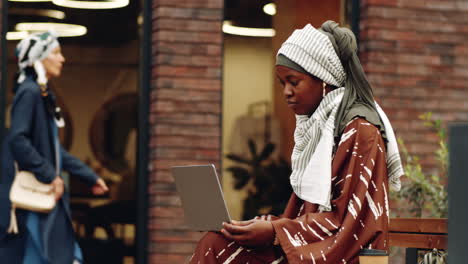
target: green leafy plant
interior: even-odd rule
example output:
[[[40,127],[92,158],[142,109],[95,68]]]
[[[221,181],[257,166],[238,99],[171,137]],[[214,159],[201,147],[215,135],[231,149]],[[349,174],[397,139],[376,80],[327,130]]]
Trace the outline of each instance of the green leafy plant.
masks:
[[[242,157],[234,154],[228,154],[227,158],[239,164],[238,166],[233,166],[226,169],[232,173],[234,180],[234,188],[237,190],[247,188],[248,194],[247,198],[243,202],[243,219],[250,219],[258,215],[269,214],[277,215],[281,214],[287,202],[292,191],[289,181],[289,177],[291,169],[288,163],[284,159],[274,160],[271,156],[275,149],[274,143],[267,143],[263,149],[258,153],[255,142],[249,139],[248,144],[251,158]]]
[[[401,209],[393,210],[394,216],[401,217],[434,217],[445,218],[448,214],[448,194],[446,188],[446,184],[448,168],[448,156],[449,152],[446,141],[447,137],[446,130],[443,126],[441,120],[434,120],[432,113],[428,112],[419,117],[424,123],[425,126],[433,129],[436,133],[438,140],[438,147],[435,153],[435,158],[437,162],[437,169],[431,173],[426,172],[423,168],[419,157],[415,155],[411,155],[405,145],[402,139],[398,139],[406,178],[402,183],[402,187],[400,191],[391,193],[393,200],[399,203],[403,203],[406,205]],[[428,262],[427,259],[433,254],[446,256],[447,252],[435,249],[427,253],[423,251],[418,252],[419,264],[440,263],[446,263],[445,258],[439,262]],[[401,248],[392,248],[392,258],[399,257],[402,253]],[[395,211],[400,212],[395,214]]]
[[[409,205],[407,209],[411,216],[418,217],[426,216],[427,217],[447,217],[448,211],[448,196],[446,188],[446,183],[448,167],[448,149],[446,139],[446,130],[442,125],[441,120],[434,120],[431,112],[420,115],[420,119],[424,121],[425,126],[432,128],[436,131],[438,139],[438,148],[435,153],[438,167],[436,171],[432,173],[428,173],[424,171],[421,165],[419,157],[409,154],[409,153],[402,139],[399,139],[400,148],[404,165],[404,169],[407,180],[403,182],[402,189],[398,192],[394,193],[394,198],[401,200],[402,198]]]

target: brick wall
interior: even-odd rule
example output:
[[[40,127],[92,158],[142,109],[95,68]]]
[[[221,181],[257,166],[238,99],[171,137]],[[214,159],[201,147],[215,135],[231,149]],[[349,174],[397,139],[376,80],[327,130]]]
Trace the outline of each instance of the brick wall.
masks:
[[[215,163],[220,169],[221,147],[221,97],[222,35],[221,28],[223,16],[223,0],[153,0],[152,69],[152,82],[150,120],[151,126],[150,181],[149,190],[150,196],[149,229],[150,233],[149,250],[149,263],[183,263],[191,254],[201,234],[188,232],[183,225],[183,214],[170,171],[171,166],[185,164]]]
[[[468,89],[466,89],[468,78],[468,2],[453,0],[361,0],[361,56],[364,67],[373,86],[376,96],[389,116],[399,137],[405,140],[410,151],[420,156],[426,168],[431,168],[435,165],[434,152],[437,147],[437,139],[432,131],[423,125],[418,116],[425,112],[433,112],[435,117],[447,122],[460,121],[468,121]]]

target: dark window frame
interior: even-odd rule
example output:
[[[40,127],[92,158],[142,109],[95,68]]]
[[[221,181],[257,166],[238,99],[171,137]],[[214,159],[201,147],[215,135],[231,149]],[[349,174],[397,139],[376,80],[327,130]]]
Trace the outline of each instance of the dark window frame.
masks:
[[[138,136],[137,159],[137,195],[136,199],[137,205],[137,216],[135,240],[136,250],[136,263],[148,263],[148,246],[149,240],[148,233],[148,222],[149,198],[148,194],[149,172],[148,166],[149,162],[149,148],[150,134],[149,111],[151,102],[150,98],[151,88],[151,71],[152,41],[152,0],[143,0],[142,10],[143,14],[143,31],[142,38],[140,42],[140,77],[138,119]]]

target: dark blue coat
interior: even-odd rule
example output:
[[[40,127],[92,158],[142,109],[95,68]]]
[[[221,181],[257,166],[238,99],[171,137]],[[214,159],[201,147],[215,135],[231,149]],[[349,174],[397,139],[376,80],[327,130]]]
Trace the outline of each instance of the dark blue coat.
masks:
[[[9,192],[14,176],[14,160],[18,163],[20,170],[32,171],[39,181],[46,183],[52,182],[56,176],[55,167],[55,155],[53,126],[51,122],[52,117],[46,109],[44,100],[41,95],[39,86],[31,75],[25,81],[18,86],[13,102],[11,113],[11,122],[10,129],[2,144],[0,191],[0,263],[22,263],[26,238],[28,231],[25,226],[26,219],[28,212],[21,210],[16,210],[19,228],[19,234],[15,235],[6,234],[6,230],[9,226],[11,205],[9,199]],[[71,222],[68,193],[66,189],[64,195],[52,212],[48,214],[40,214],[39,224],[44,256],[52,264],[67,264],[73,261],[75,239]],[[92,186],[97,179],[96,174],[82,162],[68,153],[60,146],[62,169],[74,176],[78,176],[85,182]]]

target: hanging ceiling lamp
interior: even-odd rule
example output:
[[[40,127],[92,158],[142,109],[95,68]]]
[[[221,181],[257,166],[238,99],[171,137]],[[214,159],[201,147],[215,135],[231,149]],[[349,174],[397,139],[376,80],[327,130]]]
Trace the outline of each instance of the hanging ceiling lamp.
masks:
[[[224,33],[228,34],[244,36],[257,37],[271,37],[275,36],[275,30],[270,28],[260,28],[242,27],[233,25],[232,21],[227,20],[223,22],[223,24],[222,29]]]
[[[276,9],[276,4],[274,3],[269,3],[265,5],[264,4],[263,9],[264,13],[269,14],[267,15],[273,16],[275,15],[277,10]]]
[[[62,11],[49,9],[23,8],[11,7],[8,12],[12,19],[14,27],[13,31],[7,32],[6,37],[7,40],[19,40],[25,38],[31,33],[48,30],[50,29],[56,31],[59,37],[71,37],[84,35],[87,31],[86,27],[78,25],[68,24],[58,22],[54,23],[48,22],[51,18],[56,21],[60,21],[66,18],[66,14]],[[35,22],[23,22],[26,20],[33,21]]]
[[[57,23],[41,22],[32,22],[28,23],[18,23],[15,27],[15,31],[25,31],[29,33],[45,31],[52,30],[56,31],[59,37],[75,37],[85,35],[87,32],[87,28],[83,26],[74,24]]]
[[[56,5],[70,8],[87,9],[110,9],[121,8],[126,6],[129,4],[129,0],[118,0],[96,1],[90,1],[68,0],[52,0],[52,2]]]
[[[20,40],[28,36],[28,32],[24,31],[10,31],[6,33],[6,39],[9,40]]]

